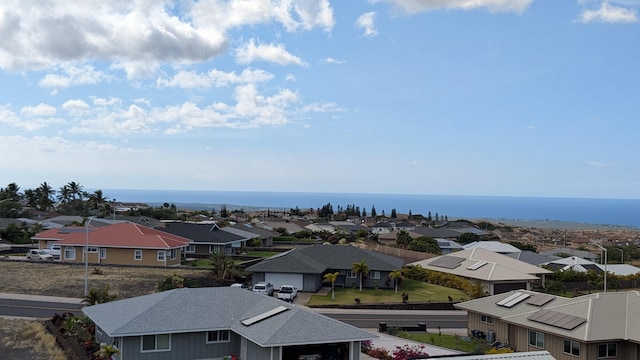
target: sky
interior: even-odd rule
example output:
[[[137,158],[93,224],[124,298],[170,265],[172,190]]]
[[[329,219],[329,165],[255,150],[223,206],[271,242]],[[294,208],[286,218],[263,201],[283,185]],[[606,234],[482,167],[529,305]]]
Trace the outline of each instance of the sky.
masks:
[[[640,131],[640,0],[278,0],[180,0],[176,1],[146,0],[3,0],[0,4],[0,188],[14,182],[24,191],[47,181],[55,190],[74,180],[86,189],[218,190],[618,198],[640,199],[640,164],[638,138]]]

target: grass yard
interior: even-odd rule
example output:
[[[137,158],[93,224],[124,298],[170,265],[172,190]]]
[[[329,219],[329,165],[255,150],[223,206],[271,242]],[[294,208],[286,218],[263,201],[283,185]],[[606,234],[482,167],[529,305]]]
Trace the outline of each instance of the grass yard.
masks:
[[[331,290],[327,295],[312,295],[310,300],[307,305],[312,306],[336,304],[353,304],[358,297],[362,303],[399,303],[403,301],[401,295],[404,291],[409,295],[408,302],[437,302],[448,301],[450,296],[453,300],[458,301],[468,300],[470,298],[461,291],[410,279],[405,279],[399,288],[397,293],[392,289],[381,288],[377,289],[364,289],[361,293],[358,288],[335,288],[335,300],[332,300]]]
[[[465,352],[485,352],[490,346],[483,341],[475,339],[469,339],[468,337],[455,335],[434,333],[417,333],[401,331],[393,334],[395,336],[408,339],[426,344],[439,346],[455,350],[459,350]]]

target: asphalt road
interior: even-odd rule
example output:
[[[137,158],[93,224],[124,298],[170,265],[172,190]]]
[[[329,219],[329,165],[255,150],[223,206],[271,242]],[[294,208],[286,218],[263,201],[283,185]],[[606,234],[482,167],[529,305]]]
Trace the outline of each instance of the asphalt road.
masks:
[[[442,329],[467,329],[467,317],[466,312],[462,311],[432,310],[354,310],[332,309],[313,309],[314,311],[360,328],[378,328],[379,323],[385,322],[388,327],[401,326],[416,326],[420,323],[425,323],[427,328],[431,329],[435,329],[439,327]]]
[[[49,300],[44,298],[36,300],[32,300],[25,297],[20,297],[18,298],[0,298],[0,316],[38,318],[50,318],[56,313],[61,314],[65,312],[72,312],[80,315],[82,304],[65,301]]]

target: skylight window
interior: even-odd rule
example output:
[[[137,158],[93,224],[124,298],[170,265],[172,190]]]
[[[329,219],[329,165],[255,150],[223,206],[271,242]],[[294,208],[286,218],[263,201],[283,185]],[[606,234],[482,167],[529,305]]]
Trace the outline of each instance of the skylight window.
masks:
[[[257,323],[274,316],[288,310],[290,310],[286,307],[282,306],[278,306],[278,307],[255,316],[248,319],[242,320],[241,323],[246,326],[250,326],[256,323]]]

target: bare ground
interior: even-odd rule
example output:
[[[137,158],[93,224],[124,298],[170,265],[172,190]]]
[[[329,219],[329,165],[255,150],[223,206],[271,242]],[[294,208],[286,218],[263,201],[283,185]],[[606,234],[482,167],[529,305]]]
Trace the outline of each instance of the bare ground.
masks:
[[[40,263],[21,261],[0,260],[0,292],[7,293],[78,298],[82,298],[84,294],[85,266],[56,263]],[[205,270],[193,268],[155,268],[96,266],[88,265],[88,287],[98,289],[109,285],[110,293],[116,295],[118,299],[128,298],[157,292],[157,286],[168,277],[174,274],[197,281],[201,285],[213,286],[215,282],[211,276],[211,270]]]

